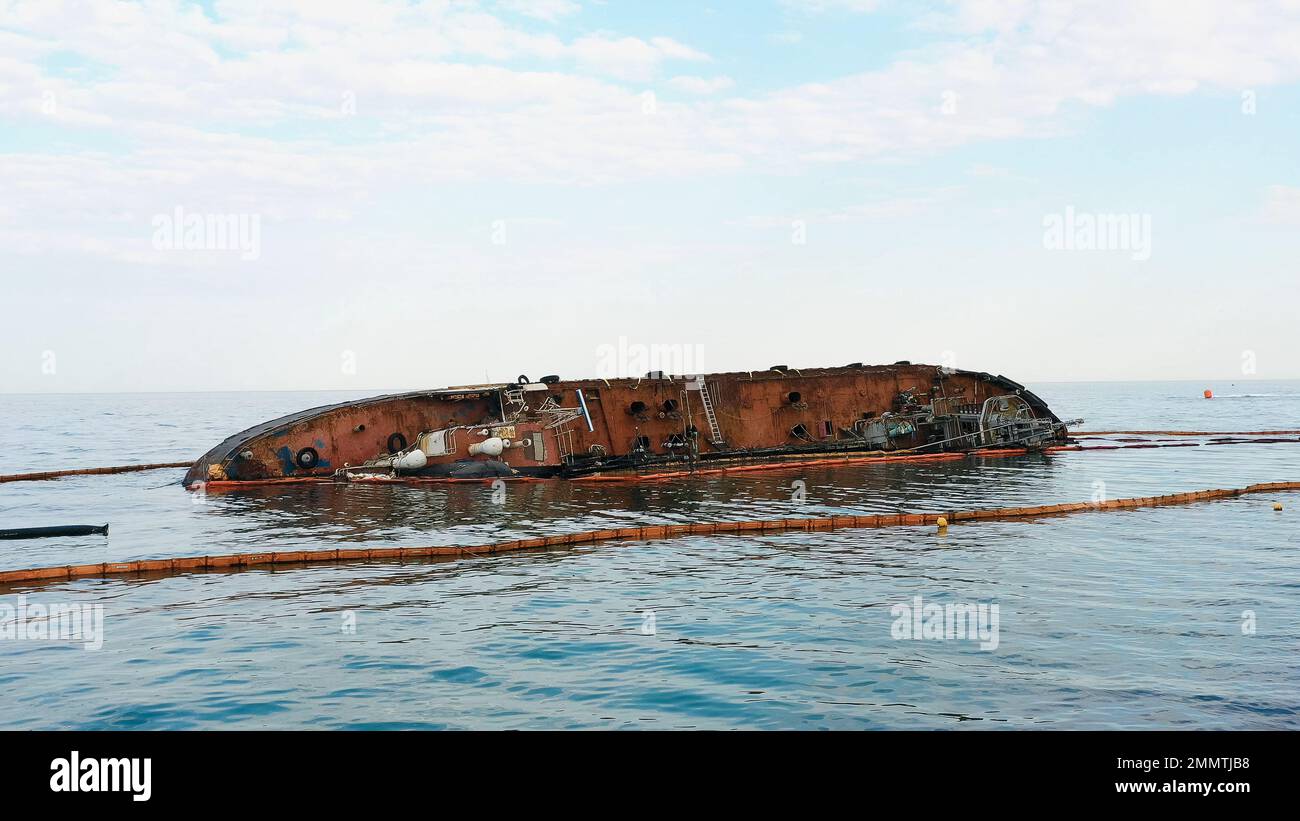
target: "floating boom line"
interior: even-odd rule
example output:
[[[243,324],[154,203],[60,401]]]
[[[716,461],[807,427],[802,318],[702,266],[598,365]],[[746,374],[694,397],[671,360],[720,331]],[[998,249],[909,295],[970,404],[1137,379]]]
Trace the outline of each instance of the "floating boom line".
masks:
[[[1300,480],[1249,485],[1243,488],[1211,489],[1163,495],[1066,504],[921,513],[880,514],[660,525],[598,530],[477,545],[283,551],[127,561],[35,568],[0,572],[0,586],[28,583],[45,583],[90,577],[155,576],[180,575],[195,572],[222,571],[391,560],[397,561],[469,557],[541,549],[626,541],[654,541],[688,535],[761,534],[789,531],[818,532],[851,529],[933,526],[942,518],[951,523],[1024,519],[1081,513],[1178,505],[1237,497],[1248,494],[1300,490]]]

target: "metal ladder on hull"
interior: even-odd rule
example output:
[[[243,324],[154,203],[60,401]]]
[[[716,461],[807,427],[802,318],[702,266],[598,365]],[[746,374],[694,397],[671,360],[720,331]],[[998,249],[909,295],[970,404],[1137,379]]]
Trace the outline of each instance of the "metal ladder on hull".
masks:
[[[712,400],[705,381],[701,379],[698,383],[701,402],[710,428],[712,445],[721,448],[726,446],[716,417]]]
[[[556,442],[557,452],[559,456],[559,463],[563,465],[567,464],[569,459],[573,452],[572,436],[573,432],[571,429],[561,427],[553,430]]]

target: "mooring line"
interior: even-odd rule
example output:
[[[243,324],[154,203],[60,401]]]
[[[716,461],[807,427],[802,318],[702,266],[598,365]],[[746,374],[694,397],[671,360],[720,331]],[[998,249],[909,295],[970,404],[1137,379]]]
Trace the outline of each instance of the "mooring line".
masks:
[[[1086,512],[1166,506],[1234,497],[1252,493],[1300,490],[1300,480],[1249,485],[1244,488],[1202,490],[1164,495],[1055,505],[907,514],[881,514],[661,525],[598,530],[477,545],[314,550],[243,553],[211,556],[152,559],[37,568],[0,572],[0,586],[28,582],[48,582],[89,577],[113,577],[139,574],[178,575],[200,571],[222,571],[367,561],[470,557],[553,547],[584,545],[628,540],[651,541],[687,535],[760,534],[787,531],[829,531],[845,529],[938,525],[943,518],[946,523],[997,520],[1012,520]]]
[[[1193,431],[1171,430],[1103,430],[1101,431],[1071,431],[1068,436],[1073,437],[1096,436],[1118,434],[1145,435],[1187,436],[1264,436],[1295,435],[1300,434],[1300,430],[1229,431]]]
[[[18,474],[0,475],[0,483],[23,481],[32,481],[52,479],[69,476],[114,474],[172,468],[189,468],[193,462],[174,462],[172,463],[162,463],[118,466],[74,469]]]

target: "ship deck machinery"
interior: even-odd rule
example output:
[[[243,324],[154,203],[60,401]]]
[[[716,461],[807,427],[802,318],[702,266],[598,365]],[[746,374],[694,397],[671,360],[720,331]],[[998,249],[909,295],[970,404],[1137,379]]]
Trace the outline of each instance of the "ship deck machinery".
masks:
[[[1067,441],[1067,425],[1032,392],[1002,376],[901,362],[892,365],[797,369],[779,365],[760,371],[683,376],[654,372],[638,379],[561,380],[556,377],[397,394],[310,409],[259,425],[230,437],[192,465],[185,484],[328,477],[342,480],[412,478],[574,477],[596,473],[677,471],[747,462],[772,462],[834,454],[902,451],[930,453],[1013,447],[1035,448]]]

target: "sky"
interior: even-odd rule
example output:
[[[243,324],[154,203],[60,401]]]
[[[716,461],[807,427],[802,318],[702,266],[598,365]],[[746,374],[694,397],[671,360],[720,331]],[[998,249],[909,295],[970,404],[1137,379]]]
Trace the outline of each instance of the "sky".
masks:
[[[1300,378],[1300,163],[1300,2],[755,0],[710,3],[525,0],[442,2],[0,0],[0,393],[424,388],[554,374],[572,378],[664,371],[727,371],[913,360],[1005,374],[1019,381]]]

